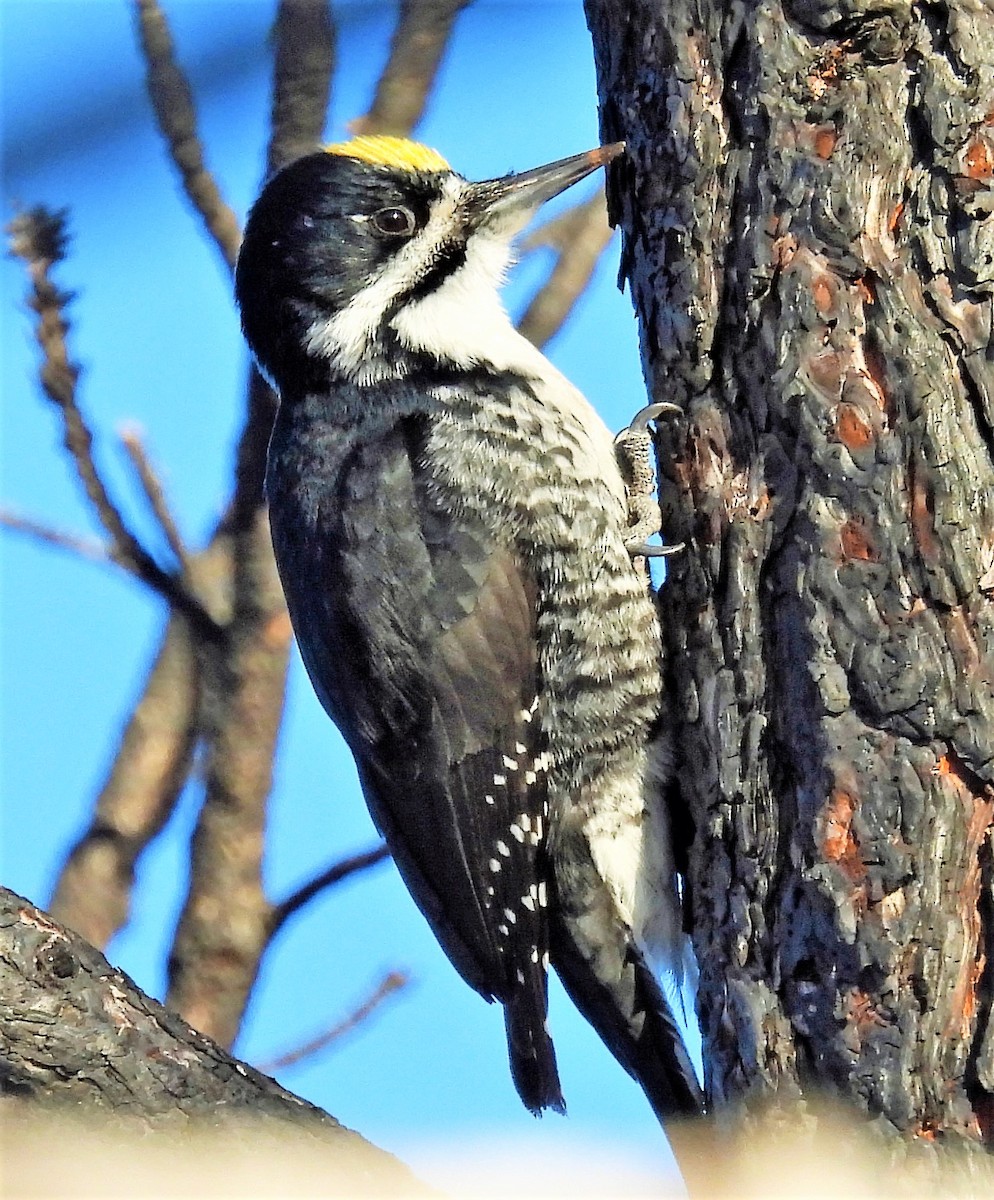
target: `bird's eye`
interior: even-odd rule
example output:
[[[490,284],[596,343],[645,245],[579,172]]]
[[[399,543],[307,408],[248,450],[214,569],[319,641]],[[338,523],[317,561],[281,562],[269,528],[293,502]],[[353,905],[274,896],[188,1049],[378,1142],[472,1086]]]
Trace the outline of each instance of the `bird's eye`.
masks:
[[[403,207],[390,207],[377,211],[371,218],[372,225],[380,233],[392,236],[399,236],[408,235],[414,232],[416,225],[414,214],[408,209]]]

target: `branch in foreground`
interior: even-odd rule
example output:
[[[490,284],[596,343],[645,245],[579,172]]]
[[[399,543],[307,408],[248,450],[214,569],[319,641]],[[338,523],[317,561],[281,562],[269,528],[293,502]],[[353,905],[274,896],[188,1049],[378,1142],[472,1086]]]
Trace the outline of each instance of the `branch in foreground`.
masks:
[[[109,494],[93,458],[93,436],[79,406],[76,387],[80,369],[69,357],[67,338],[69,326],[65,311],[73,296],[60,290],[51,279],[51,268],[64,258],[66,240],[65,211],[55,212],[39,206],[18,215],[7,227],[11,253],[25,261],[32,286],[27,305],[37,314],[36,339],[42,351],[40,381],[44,392],[62,418],[64,443],[96,517],[111,538],[114,560],[190,619],[199,631],[209,636],[218,634],[217,627],[199,601],[149,554],[126,523],[121,512]]]
[[[193,1122],[223,1134],[226,1152],[239,1149],[238,1136],[265,1131],[273,1137],[298,1136],[311,1148],[322,1145],[334,1152],[327,1161],[341,1169],[327,1183],[336,1195],[347,1181],[361,1194],[410,1193],[422,1190],[399,1162],[259,1072],[238,1061],[138,989],[125,974],[111,967],[100,953],[14,893],[0,887],[0,1066],[9,1100],[4,1119],[31,1111],[30,1102],[127,1122],[147,1139],[152,1129],[189,1131]],[[250,1132],[233,1123],[240,1118],[256,1122]]]
[[[600,191],[595,197],[538,228],[523,244],[526,252],[542,245],[552,247],[557,253],[556,262],[546,282],[534,296],[518,324],[519,331],[539,348],[543,348],[562,327],[577,301],[589,284],[598,261],[611,239],[612,231],[608,221],[604,195]]]
[[[269,1075],[295,1065],[316,1054],[355,1029],[369,1019],[376,1010],[392,995],[406,987],[410,981],[409,975],[400,971],[391,971],[383,977],[374,990],[349,1015],[329,1029],[292,1050],[262,1064],[260,1069]]]
[[[234,213],[224,200],[216,182],[205,164],[202,146],[197,133],[196,113],[188,80],[175,59],[173,43],[167,20],[156,0],[136,0],[136,13],[141,45],[147,68],[147,86],[160,131],[167,142],[172,160],[180,173],[186,194],[198,212],[229,268],[233,269],[241,237],[239,224]]]
[[[384,134],[407,136],[420,119],[458,14],[469,0],[404,0],[392,41],[388,62],[378,82],[372,106],[367,114],[352,122],[350,128],[353,134]]]

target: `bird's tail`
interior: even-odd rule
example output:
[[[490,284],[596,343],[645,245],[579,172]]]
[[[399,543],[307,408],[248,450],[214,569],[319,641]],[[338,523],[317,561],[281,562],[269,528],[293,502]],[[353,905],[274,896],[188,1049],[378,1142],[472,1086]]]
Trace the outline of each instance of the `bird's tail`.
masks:
[[[553,964],[571,998],[620,1063],[640,1085],[659,1120],[700,1116],[704,1110],[704,1098],[677,1022],[659,984],[633,942],[628,942],[616,971],[596,973],[578,947],[564,919],[553,921],[551,952]]]
[[[515,989],[505,1004],[505,1021],[511,1072],[516,1089],[524,1105],[535,1115],[540,1115],[546,1107],[565,1114],[565,1104],[562,1094],[553,1043],[546,1025],[547,1003],[547,981],[545,968],[530,973],[525,984]]]

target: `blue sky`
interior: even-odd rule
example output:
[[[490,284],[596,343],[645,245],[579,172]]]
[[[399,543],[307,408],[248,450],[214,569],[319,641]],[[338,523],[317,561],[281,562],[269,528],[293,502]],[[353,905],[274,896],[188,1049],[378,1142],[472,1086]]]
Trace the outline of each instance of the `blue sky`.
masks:
[[[152,122],[126,0],[4,0],[0,5],[4,216],[35,202],[71,209],[72,249],[58,282],[79,294],[72,307],[72,350],[84,368],[80,399],[98,434],[98,458],[135,526],[149,531],[115,442],[122,424],[141,426],[189,545],[198,546],[211,529],[228,492],[247,364],[226,271],[192,219]],[[596,1185],[590,1157],[600,1152],[632,1170],[627,1193],[669,1170],[663,1139],[643,1097],[555,988],[552,1019],[570,1117],[535,1120],[520,1107],[507,1072],[502,1016],[460,983],[388,863],[323,897],[291,924],[268,956],[236,1052],[259,1062],[326,1028],[353,1007],[388,968],[405,969],[414,981],[403,995],[337,1048],[283,1074],[281,1081],[443,1184],[442,1152],[490,1145],[492,1162],[533,1156],[556,1175],[544,1194],[584,1195],[565,1163]],[[83,826],[152,653],[165,615],[159,602],[119,573],[3,533],[0,647],[3,735],[0,823],[3,883],[44,905],[66,847]],[[482,0],[462,15],[420,136],[469,177],[487,177],[585,150],[599,141],[589,40],[578,3],[513,4]],[[165,0],[180,55],[193,81],[207,157],[229,202],[242,218],[258,186],[269,111],[269,0]],[[347,755],[294,660],[272,804],[266,866],[267,891],[277,899],[337,858],[376,841]],[[36,359],[19,263],[0,262],[1,505],[69,530],[96,533],[59,447],[59,426],[35,389]],[[616,428],[645,402],[629,300],[616,291],[617,246],[550,354]],[[187,846],[199,797],[192,787],[168,828],[141,860],[134,919],[108,954],[156,996],[164,990],[164,957],[183,897]],[[365,111],[387,50],[395,10],[381,2],[339,4],[338,65],[327,137],[345,137],[346,122]],[[511,310],[521,309],[549,263],[532,256],[507,290]]]

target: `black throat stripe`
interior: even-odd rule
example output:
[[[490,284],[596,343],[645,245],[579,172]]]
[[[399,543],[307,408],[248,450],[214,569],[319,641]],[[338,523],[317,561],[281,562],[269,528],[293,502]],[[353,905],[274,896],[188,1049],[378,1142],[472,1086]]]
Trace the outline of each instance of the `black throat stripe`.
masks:
[[[389,318],[393,317],[400,308],[424,299],[435,291],[452,275],[467,263],[467,248],[465,240],[443,243],[439,248],[438,254],[425,276],[417,282],[413,288],[396,299],[390,310]]]

